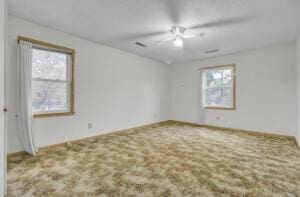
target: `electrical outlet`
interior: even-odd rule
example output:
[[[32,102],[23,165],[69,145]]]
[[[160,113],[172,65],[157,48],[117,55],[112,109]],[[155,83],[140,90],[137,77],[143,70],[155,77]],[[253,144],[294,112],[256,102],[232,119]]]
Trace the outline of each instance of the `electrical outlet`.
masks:
[[[220,119],[219,115],[218,117],[217,115],[216,120],[219,121]]]
[[[88,123],[88,129],[92,129],[93,128],[93,124],[92,123]]]

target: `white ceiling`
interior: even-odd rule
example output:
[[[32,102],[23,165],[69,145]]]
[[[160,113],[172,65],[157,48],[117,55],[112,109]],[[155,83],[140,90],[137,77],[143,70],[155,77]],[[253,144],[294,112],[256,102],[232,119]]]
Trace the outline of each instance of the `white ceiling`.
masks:
[[[8,0],[10,14],[27,20],[84,38],[166,63],[174,63],[193,60],[232,53],[245,50],[263,47],[270,45],[294,41],[300,33],[300,0],[47,0]],[[159,44],[152,43],[169,36],[169,28],[174,25],[180,25],[186,27],[188,32],[205,32],[205,37],[185,40],[183,49],[174,48],[172,41]],[[140,42],[146,44],[146,48],[136,46],[134,42]],[[219,52],[212,54],[204,53],[218,48]]]

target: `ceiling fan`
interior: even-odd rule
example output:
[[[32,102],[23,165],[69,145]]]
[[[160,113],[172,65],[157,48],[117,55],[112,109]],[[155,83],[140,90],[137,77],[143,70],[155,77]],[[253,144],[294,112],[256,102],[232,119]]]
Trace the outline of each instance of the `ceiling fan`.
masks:
[[[159,43],[173,40],[173,42],[174,46],[179,47],[183,46],[183,39],[194,38],[198,37],[202,37],[206,34],[202,33],[186,33],[186,28],[181,26],[172,26],[170,30],[171,36],[167,38],[161,40],[155,41],[155,43]]]

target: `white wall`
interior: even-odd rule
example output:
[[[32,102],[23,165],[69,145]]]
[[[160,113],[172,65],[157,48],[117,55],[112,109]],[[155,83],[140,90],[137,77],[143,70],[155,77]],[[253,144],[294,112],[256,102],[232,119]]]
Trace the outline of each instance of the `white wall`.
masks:
[[[8,117],[8,152],[10,153],[22,150],[19,140],[15,118],[16,110],[15,105],[16,101],[15,97],[16,85],[16,55],[17,43],[16,39],[18,35],[25,36],[61,45],[76,49],[75,64],[75,107],[76,115],[68,117],[60,117],[40,119],[35,119],[33,124],[37,143],[41,146],[63,142],[103,133],[138,126],[169,119],[170,87],[170,66],[166,65],[138,56],[105,46],[90,42],[83,39],[27,22],[9,15],[8,22],[8,68],[6,73],[8,80],[8,106],[9,110]],[[93,129],[89,130],[87,126],[89,122],[93,123]]]
[[[4,59],[5,39],[5,15],[6,11],[5,6],[5,2],[4,0],[0,0],[0,197],[4,196],[5,178],[5,156],[6,158],[5,152],[5,148],[4,121],[4,114],[2,110],[4,107]]]
[[[206,110],[206,124],[211,125],[242,129],[257,131],[261,131],[294,136],[296,131],[296,69],[295,44],[285,44],[287,45],[277,46],[214,58],[173,66],[171,72],[171,78],[172,82],[171,89],[171,115],[172,119],[191,122],[198,123],[200,119],[199,109],[200,87],[200,78],[198,68],[203,67],[236,63],[237,67],[237,109],[233,111],[223,110]],[[216,120],[219,115],[220,120]]]
[[[296,139],[299,146],[300,148],[300,35],[297,40],[297,44],[296,42],[297,47],[296,51],[297,61],[297,121],[298,125],[297,130]]]

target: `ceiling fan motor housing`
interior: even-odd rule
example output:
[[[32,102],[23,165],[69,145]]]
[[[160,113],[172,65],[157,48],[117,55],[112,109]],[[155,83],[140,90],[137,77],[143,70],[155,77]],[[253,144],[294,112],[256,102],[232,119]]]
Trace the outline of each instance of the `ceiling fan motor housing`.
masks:
[[[173,35],[176,36],[180,36],[185,32],[186,28],[181,26],[172,26],[171,30],[170,30]]]

